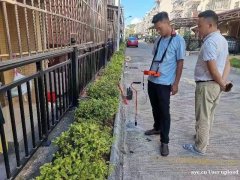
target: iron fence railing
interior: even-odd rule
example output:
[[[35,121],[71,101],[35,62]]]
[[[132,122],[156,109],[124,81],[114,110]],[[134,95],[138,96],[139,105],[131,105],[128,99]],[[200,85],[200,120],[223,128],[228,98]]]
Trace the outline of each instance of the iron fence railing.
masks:
[[[114,42],[109,42],[106,44],[102,43],[96,44],[73,45],[58,51],[44,53],[40,55],[36,55],[10,61],[0,64],[0,72],[4,72],[28,65],[35,66],[36,72],[13,82],[0,87],[0,95],[4,101],[4,106],[0,106],[0,133],[1,137],[0,146],[3,152],[0,156],[0,164],[1,178],[11,178],[15,177],[40,145],[47,140],[49,132],[55,127],[67,111],[78,104],[78,99],[80,94],[89,82],[94,79],[97,72],[107,63],[114,51]],[[48,59],[60,56],[66,57],[63,62],[44,69],[44,64]],[[13,95],[15,89],[18,95]],[[5,174],[2,172],[5,167]]]

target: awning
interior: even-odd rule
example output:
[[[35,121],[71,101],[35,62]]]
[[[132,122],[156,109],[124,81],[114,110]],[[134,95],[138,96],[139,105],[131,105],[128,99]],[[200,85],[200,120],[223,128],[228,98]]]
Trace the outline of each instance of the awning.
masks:
[[[219,20],[219,24],[225,22],[225,21],[236,20],[240,20],[240,8],[236,9],[234,9],[229,11],[223,12],[218,14]],[[172,25],[174,25],[176,29],[183,27],[191,27],[196,26],[197,22],[197,18],[179,18],[177,19],[173,19],[171,22]]]

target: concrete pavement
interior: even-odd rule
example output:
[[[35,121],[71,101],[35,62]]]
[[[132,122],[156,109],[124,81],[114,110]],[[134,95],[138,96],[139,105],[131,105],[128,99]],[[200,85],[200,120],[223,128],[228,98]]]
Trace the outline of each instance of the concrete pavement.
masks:
[[[186,143],[193,143],[193,135],[195,134],[194,99],[195,83],[193,77],[193,72],[197,57],[196,55],[191,55],[186,58],[184,66],[184,70],[179,89],[179,93],[175,96],[171,97],[171,118],[170,145],[169,143],[170,153],[169,157],[164,157],[160,156],[159,146],[160,146],[159,136],[145,136],[143,131],[152,128],[153,120],[150,103],[147,94],[147,81],[145,76],[145,90],[142,89],[142,85],[134,85],[138,91],[138,102],[139,112],[137,117],[138,123],[137,127],[134,126],[134,98],[129,105],[124,106],[123,117],[125,124],[123,171],[122,179],[127,180],[135,180],[189,179],[231,179],[240,179],[240,115],[240,71],[236,70],[232,71],[229,79],[235,83],[232,92],[223,94],[219,105],[217,109],[209,146],[206,156],[200,157],[189,153],[181,147]],[[139,48],[127,48],[125,56],[129,56],[124,75],[123,83],[127,87],[134,81],[142,81],[142,70],[148,69],[152,58],[151,52],[152,46],[141,41]],[[229,173],[239,173],[232,175]]]

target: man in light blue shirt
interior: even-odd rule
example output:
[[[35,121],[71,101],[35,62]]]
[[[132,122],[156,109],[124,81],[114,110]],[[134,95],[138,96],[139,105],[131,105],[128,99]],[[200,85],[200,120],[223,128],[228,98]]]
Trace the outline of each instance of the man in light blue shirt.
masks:
[[[161,72],[161,76],[159,77],[149,76],[148,80],[152,82],[157,84],[168,85],[173,85],[175,81],[176,75],[177,63],[179,60],[183,60],[185,55],[185,42],[183,38],[179,35],[176,35],[172,40],[168,47],[165,57],[162,63],[160,64],[157,62],[153,63],[153,65],[152,69],[156,70],[159,65],[159,72]],[[171,37],[172,36],[167,36],[169,37],[162,37],[158,50],[157,55],[155,59],[156,61],[160,61]],[[160,39],[160,37],[156,39],[155,45],[153,51],[153,56],[155,52],[157,44]]]
[[[178,87],[183,67],[183,63],[185,52],[185,42],[183,38],[175,33],[170,24],[169,18],[167,12],[162,12],[155,15],[152,21],[157,31],[161,36],[156,40],[153,52],[154,56],[154,61],[152,65],[150,70],[160,72],[160,77],[153,76],[149,76],[148,81],[148,92],[152,108],[153,113],[154,121],[153,129],[146,131],[144,135],[149,135],[160,134],[161,141],[161,145],[160,150],[162,156],[167,156],[169,153],[168,145],[169,141],[170,121],[170,95],[175,95],[178,91]]]

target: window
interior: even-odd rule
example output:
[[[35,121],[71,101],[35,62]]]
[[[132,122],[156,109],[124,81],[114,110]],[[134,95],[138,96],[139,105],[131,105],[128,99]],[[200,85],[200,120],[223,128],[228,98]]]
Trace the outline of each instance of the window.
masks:
[[[230,4],[229,1],[230,0],[210,0],[206,7],[207,7],[207,9],[217,10],[222,9],[222,10],[225,9],[229,9]]]
[[[128,40],[133,41],[137,40],[137,38],[135,37],[129,37]]]
[[[235,4],[234,8],[239,8],[239,1],[237,2],[235,2]]]

